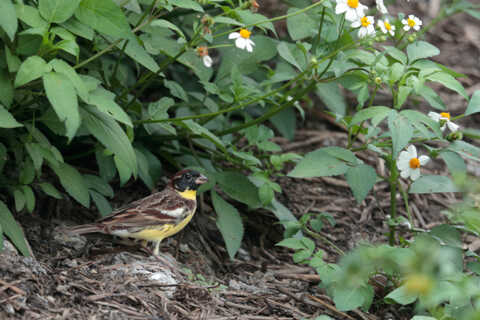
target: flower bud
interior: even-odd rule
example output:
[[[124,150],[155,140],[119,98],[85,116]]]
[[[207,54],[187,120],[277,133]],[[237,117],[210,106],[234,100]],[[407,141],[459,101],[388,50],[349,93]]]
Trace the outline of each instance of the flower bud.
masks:
[[[453,132],[447,135],[446,139],[451,142],[458,140],[462,140],[463,138],[463,133],[459,131],[455,131],[457,132]]]
[[[377,85],[381,85],[382,83],[382,78],[380,77],[375,77],[375,79],[374,80]]]

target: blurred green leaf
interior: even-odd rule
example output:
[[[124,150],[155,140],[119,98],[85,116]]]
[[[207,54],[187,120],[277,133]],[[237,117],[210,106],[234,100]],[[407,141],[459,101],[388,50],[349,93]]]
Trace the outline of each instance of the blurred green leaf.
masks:
[[[104,217],[111,213],[113,210],[110,204],[106,198],[101,194],[93,190],[89,190],[89,193],[97,208],[102,217]]]
[[[0,26],[5,32],[8,36],[11,42],[13,42],[18,25],[16,12],[13,4],[11,0],[4,0],[0,2],[0,12],[2,12],[2,19],[0,19]]]
[[[410,293],[406,290],[405,286],[402,286],[397,288],[388,294],[384,299],[387,303],[397,303],[403,305],[407,305],[412,303],[416,301],[418,297],[418,295],[414,293]]]
[[[470,100],[468,104],[467,108],[465,112],[465,116],[480,112],[480,90],[476,90],[478,91],[475,91]]]
[[[445,176],[433,175],[427,175],[421,177],[412,183],[410,188],[409,193],[430,193],[451,192],[458,192],[459,190],[451,180],[451,179]]]
[[[354,288],[348,287],[338,286],[333,288],[333,300],[337,309],[341,311],[349,311],[357,308],[365,304],[365,302],[370,300],[373,295],[373,288],[369,287],[362,286]]]
[[[28,212],[31,213],[32,213],[35,207],[35,196],[31,187],[27,185],[23,185],[25,186],[22,186],[23,194],[25,195],[26,207]]]
[[[347,170],[345,175],[348,183],[353,193],[355,198],[359,204],[364,200],[368,193],[373,187],[377,179],[377,175],[375,169],[368,165],[362,164],[355,167],[351,167]]]
[[[439,83],[452,90],[463,96],[466,99],[468,99],[468,96],[462,84],[452,76],[450,74],[443,72],[437,72],[427,77],[428,80],[433,81]]]
[[[427,42],[423,41],[417,41],[408,45],[406,50],[409,61],[409,64],[411,64],[417,60],[419,59],[423,59],[432,57],[440,54],[440,50],[438,48],[431,44]]]
[[[44,182],[39,184],[40,187],[44,193],[56,199],[62,199],[62,197],[59,191],[51,184],[47,182]]]
[[[204,12],[204,11],[200,4],[195,1],[191,0],[169,0],[169,2],[173,5],[178,7],[187,9],[191,9],[198,12]]]
[[[324,83],[318,83],[316,87],[316,93],[328,109],[336,114],[343,116],[346,114],[347,108],[347,103],[345,98],[337,82],[328,82]]]
[[[60,23],[65,21],[72,16],[75,11],[80,4],[81,0],[39,0],[39,11],[41,16],[46,20],[51,23]]]
[[[114,119],[131,127],[133,127],[132,121],[128,115],[115,101],[115,94],[101,87],[100,87],[93,91],[89,93],[89,103],[96,106],[100,111],[109,116],[114,118]]]
[[[7,110],[4,106],[0,104],[0,128],[11,128],[22,127],[23,125],[15,120],[15,119]]]
[[[403,64],[407,64],[407,56],[400,50],[394,47],[390,46],[383,46],[383,47],[388,55],[389,55],[396,60],[402,63]]]
[[[387,107],[381,106],[373,106],[375,107],[371,107],[360,110],[361,111],[356,112],[354,116],[350,122],[350,126],[356,124],[357,124],[366,120],[371,119],[372,124],[373,126],[377,126],[381,121],[387,117],[392,110],[392,109]]]
[[[293,41],[299,40],[307,38],[314,36],[318,33],[319,19],[316,19],[308,14],[308,12],[304,12],[296,15],[290,16],[287,19],[287,29],[289,34]],[[287,12],[290,15],[301,9],[299,8],[289,8]]]
[[[84,174],[83,178],[88,188],[94,190],[102,195],[110,198],[114,196],[114,192],[110,185],[101,178],[97,176],[89,174]]]
[[[261,206],[260,200],[258,196],[258,191],[256,186],[243,174],[239,172],[229,171],[219,172],[214,175],[222,191],[232,198],[236,200],[246,204],[252,208],[257,208]]]
[[[392,139],[393,148],[393,152],[392,157],[397,158],[399,153],[410,141],[413,135],[413,129],[408,119],[403,115],[391,112],[388,117],[388,125]]]
[[[21,189],[15,189],[13,193],[14,197],[15,207],[15,211],[18,212],[19,212],[25,208],[26,201],[25,196]]]
[[[456,153],[448,151],[445,151],[440,153],[440,157],[445,161],[449,170],[452,175],[457,174],[459,173],[464,174],[466,173],[467,169],[464,159],[461,157]]]
[[[24,256],[30,256],[30,252],[27,245],[25,237],[22,230],[14,219],[10,211],[3,201],[0,200],[0,224],[4,233]]]
[[[229,255],[232,260],[239,249],[241,244],[244,232],[243,222],[237,210],[231,205],[224,200],[213,190],[211,192],[212,201],[215,211],[217,214],[217,219],[216,224],[220,231],[222,235],[226,245]]]

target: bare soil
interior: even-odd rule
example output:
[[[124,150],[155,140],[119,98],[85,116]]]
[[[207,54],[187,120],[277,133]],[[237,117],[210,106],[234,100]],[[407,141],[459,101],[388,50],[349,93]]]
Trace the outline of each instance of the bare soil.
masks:
[[[35,258],[20,257],[10,246],[0,254],[0,319],[194,319],[223,320],[231,319],[260,320],[311,319],[324,314],[336,319],[410,319],[411,309],[403,310],[383,304],[375,305],[367,312],[358,310],[346,313],[338,311],[331,300],[318,285],[319,279],[311,268],[293,264],[290,251],[274,246],[282,237],[283,231],[272,214],[262,211],[245,213],[246,236],[242,247],[234,260],[229,260],[220,234],[216,229],[208,199],[202,198],[198,214],[192,223],[177,236],[164,243],[162,262],[134,247],[114,243],[107,237],[64,239],[52,228],[59,225],[83,223],[95,220],[96,212],[83,209],[69,201],[40,203],[36,214],[19,216]],[[330,212],[336,220],[336,225],[327,227],[322,235],[346,251],[362,242],[385,242],[388,229],[385,222],[389,204],[388,185],[380,183],[360,205],[356,203],[347,184],[342,177],[301,179],[279,178],[283,193],[277,198],[298,217],[308,212]],[[460,79],[470,95],[480,88],[480,22],[462,13],[428,31],[427,38],[442,50],[436,60],[467,76]],[[284,150],[304,153],[324,146],[345,145],[346,133],[319,111],[309,110],[307,119],[293,141],[275,138]],[[441,211],[458,200],[455,194],[411,195],[415,227],[429,229],[446,221]],[[149,192],[138,183],[117,192],[115,202],[120,205],[145,195]],[[466,101],[447,89],[438,87],[452,115],[460,113],[466,108]],[[420,3],[402,1],[402,12],[414,12],[419,16],[435,16],[431,6],[422,7]],[[382,173],[384,164],[367,152],[360,155],[364,161]],[[338,261],[338,254],[329,246],[319,242],[318,246],[325,250],[328,261]],[[446,168],[436,161],[425,169],[431,173],[446,174]],[[464,120],[461,125],[478,129],[480,119],[478,115]],[[478,244],[468,237],[465,244],[478,251]],[[479,175],[478,165],[470,164],[469,169],[472,174]],[[380,286],[375,299],[381,300],[385,293]],[[406,215],[405,210],[400,204],[399,213]],[[402,236],[409,238],[409,232],[406,228]]]

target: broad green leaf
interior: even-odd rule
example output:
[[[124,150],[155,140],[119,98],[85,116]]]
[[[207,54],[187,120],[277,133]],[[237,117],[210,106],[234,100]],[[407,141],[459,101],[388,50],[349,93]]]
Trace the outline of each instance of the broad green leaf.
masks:
[[[61,184],[68,194],[85,207],[89,208],[90,204],[90,197],[87,185],[82,175],[73,167],[66,163],[59,163],[55,166],[50,166],[55,173],[59,178]]]
[[[445,245],[457,248],[462,248],[462,241],[460,232],[457,228],[447,224],[442,224],[434,227],[430,230],[429,235],[442,241],[442,245],[446,244]]]
[[[17,16],[14,5],[11,0],[2,0],[0,3],[0,11],[2,16],[0,20],[0,27],[3,29],[13,43],[18,25]]]
[[[303,178],[338,175],[346,173],[348,169],[347,163],[356,163],[356,157],[348,150],[336,147],[328,147],[326,148],[321,148],[307,154],[288,175],[291,177]]]
[[[121,42],[116,46],[120,49],[123,48],[125,41],[129,41],[128,42],[125,48],[125,53],[130,57],[143,66],[148,69],[152,72],[156,72],[159,70],[159,66],[155,60],[145,49],[139,42],[136,37],[130,37],[127,40]]]
[[[83,23],[76,19],[76,18],[72,17],[60,25],[72,33],[89,40],[93,40],[94,35],[95,33],[94,31],[90,26]]]
[[[43,82],[47,97],[58,117],[60,121],[65,123],[66,135],[71,141],[80,126],[81,121],[79,112],[77,96],[74,86],[67,76],[63,74],[54,72],[51,72],[43,75]]]
[[[172,98],[166,97],[162,97],[160,100],[153,102],[148,105],[148,119],[156,120],[169,119],[168,109],[173,106],[175,102]],[[157,123],[145,123],[144,126],[148,133],[153,135],[158,128],[165,130],[171,134],[176,135],[176,129],[172,125],[167,122],[159,122]]]
[[[39,11],[41,16],[46,20],[51,23],[60,23],[64,22],[71,17],[79,5],[82,0],[39,0]]]
[[[430,135],[422,124],[427,125],[434,133],[438,137],[442,137],[442,132],[440,128],[439,123],[435,121],[423,113],[415,110],[403,110],[400,114],[408,119],[411,123],[416,128],[423,133],[426,138],[430,137]]]
[[[316,87],[316,93],[328,109],[337,114],[343,116],[346,114],[347,107],[347,103],[344,95],[341,91],[337,82],[331,82],[321,83],[319,82]]]
[[[411,87],[407,86],[399,86],[398,93],[398,98],[395,106],[393,106],[397,109],[400,109],[406,101],[413,89]]]
[[[454,91],[458,93],[464,97],[466,99],[468,99],[468,96],[462,84],[452,76],[450,74],[443,72],[437,72],[427,77],[428,80],[432,81],[437,82]]]
[[[296,117],[294,108],[287,108],[282,111],[276,114],[272,117],[269,120],[282,135],[289,140],[293,140],[295,135],[296,127]]]
[[[52,59],[49,63],[57,73],[61,73],[68,77],[72,84],[75,88],[78,95],[84,102],[88,103],[89,97],[87,87],[84,82],[82,78],[78,75],[74,68],[67,63],[63,60],[59,59]]]
[[[124,162],[121,158],[116,155],[115,155],[113,159],[119,175],[120,179],[120,186],[121,186],[125,185],[133,174],[132,170],[129,165],[129,164]]]
[[[12,242],[21,253],[25,256],[30,256],[30,252],[27,245],[25,237],[22,230],[15,220],[10,211],[3,201],[0,200],[0,224],[2,228],[3,232]]]
[[[409,64],[411,64],[415,61],[419,59],[423,59],[432,57],[437,55],[440,54],[440,50],[436,47],[429,43],[424,41],[417,41],[413,43],[412,43],[407,46],[407,55],[409,60]]]
[[[102,217],[104,217],[111,213],[113,210],[110,204],[106,198],[101,194],[93,190],[89,190],[89,193],[97,208]]]
[[[55,44],[55,48],[61,50],[65,51],[65,52],[69,53],[77,58],[79,57],[80,49],[80,48],[77,43],[73,40],[62,40]]]
[[[34,165],[31,159],[29,158],[25,158],[25,161],[19,165],[20,169],[19,182],[22,184],[31,184],[33,181],[35,177],[35,170]]]
[[[187,9],[191,9],[198,12],[204,12],[203,8],[201,6],[198,2],[191,0],[169,0],[169,4],[170,3],[173,5],[178,7]]]
[[[99,172],[101,177],[107,182],[112,180],[115,176],[117,172],[113,157],[110,153],[107,155],[105,151],[99,150],[97,150],[95,154],[98,168],[99,168]]]
[[[16,15],[20,20],[24,22],[28,25],[35,28],[45,28],[48,26],[48,22],[46,21],[41,17],[37,8],[28,5],[20,4],[16,4],[15,7],[16,11]]]
[[[44,182],[39,184],[40,187],[44,193],[54,198],[58,199],[62,199],[62,195],[60,193],[53,185],[47,182]]]
[[[458,188],[455,185],[449,177],[437,175],[427,175],[425,176],[421,176],[420,178],[413,182],[410,188],[409,193],[431,193],[452,192],[459,192]]]
[[[216,224],[220,231],[225,242],[229,255],[232,260],[240,247],[243,237],[244,229],[242,220],[236,208],[224,200],[213,190],[211,192],[212,203],[217,214],[217,219]]]
[[[333,288],[333,300],[337,309],[341,311],[349,311],[357,308],[365,304],[365,302],[370,300],[373,295],[373,290],[371,287],[367,287],[363,286],[355,288],[347,287],[337,286]]]
[[[21,64],[15,79],[14,86],[17,87],[21,86],[31,81],[41,77],[45,74],[51,71],[51,66],[46,63],[44,59],[38,56],[30,56]]]
[[[122,109],[122,107],[115,102],[115,94],[99,86],[97,89],[89,94],[89,103],[96,106],[98,109],[100,111],[109,117],[112,117],[118,121],[127,125],[133,127],[131,120],[127,113]]]
[[[397,288],[388,294],[384,299],[387,303],[397,303],[401,305],[407,305],[412,303],[416,301],[418,297],[418,295],[413,293],[409,293],[405,288],[405,286],[402,286]]]
[[[137,165],[135,153],[129,139],[117,122],[103,113],[91,107],[84,108],[86,109],[81,109],[81,113],[84,125],[91,133],[97,139],[109,150],[124,163],[132,174],[136,177],[137,171]]]
[[[35,207],[35,196],[30,186],[26,185],[25,185],[23,186],[22,187],[23,193],[25,196],[27,212],[32,213]]]
[[[274,213],[274,214],[279,221],[297,221],[297,219],[290,210],[277,200],[274,198],[271,203],[271,206],[266,209],[269,210]]]
[[[117,38],[131,38],[131,30],[128,22],[122,10],[111,0],[82,0],[78,8],[75,12],[75,17],[81,22],[89,26],[98,31]]]
[[[352,191],[355,198],[359,204],[364,200],[368,193],[373,187],[377,179],[377,175],[375,169],[368,165],[362,164],[355,167],[350,167],[347,171],[345,176],[348,183]]]
[[[200,125],[192,120],[186,120],[181,122],[187,127],[195,134],[201,135],[201,136],[206,138],[213,142],[218,146],[220,147],[224,147],[224,143],[214,134],[204,127]]]
[[[176,97],[185,101],[188,102],[189,100],[187,93],[185,91],[177,82],[173,81],[164,80],[164,83],[165,87],[169,89],[171,94]]]
[[[15,119],[7,110],[4,106],[0,104],[0,128],[11,128],[22,127],[23,125],[15,120]]]
[[[0,102],[8,108],[10,107],[13,101],[14,95],[14,88],[13,84],[12,79],[9,74],[8,70],[4,69],[0,69]]]
[[[110,185],[101,178],[97,176],[88,174],[87,174],[83,176],[83,177],[86,184],[89,189],[92,189],[103,195],[103,196],[110,197],[110,198],[114,196],[114,192]]]
[[[301,40],[302,39],[312,37],[318,33],[319,19],[315,19],[311,16],[305,12],[295,15],[287,17],[287,26],[288,32],[293,41]],[[287,13],[290,15],[301,9],[299,8],[289,8]]]
[[[280,56],[288,62],[294,66],[301,71],[304,69],[300,66],[300,65],[296,60],[296,59],[290,50],[289,46],[296,47],[292,44],[288,44],[285,42],[281,42],[277,45],[277,49]]]
[[[385,49],[386,53],[396,60],[397,60],[403,64],[407,64],[407,56],[400,50],[394,47],[390,46],[384,46],[383,48]]]
[[[232,198],[236,200],[246,204],[250,207],[257,208],[261,206],[261,203],[258,196],[258,191],[256,186],[243,174],[239,172],[229,172],[225,171],[225,172],[216,173],[214,176],[222,191]]]
[[[455,152],[463,156],[463,157],[471,159],[476,161],[480,161],[480,148],[463,141],[456,140],[448,146],[447,150],[450,150]]]
[[[155,27],[166,28],[170,29],[174,31],[180,36],[183,38],[185,38],[185,36],[181,29],[177,27],[174,23],[169,22],[168,20],[160,19],[156,19],[150,23],[150,26]],[[223,17],[223,18],[230,19],[230,18]]]
[[[253,13],[249,10],[237,10],[236,12],[242,22],[246,25],[254,25],[259,28],[263,30],[264,30],[266,29],[272,31],[275,35],[276,33],[274,26],[272,22],[268,21],[269,19],[263,15],[262,15],[258,13]]]
[[[373,106],[375,107],[370,107],[356,112],[350,123],[350,125],[358,124],[359,123],[369,119],[373,119],[371,121],[373,126],[377,126],[382,120],[388,116],[388,115],[392,110],[393,109],[387,107],[381,106]]]
[[[465,112],[465,116],[476,113],[480,112],[480,90],[476,90],[478,91],[475,91],[470,100],[468,104],[467,108]]]
[[[238,26],[243,26],[244,24],[238,21],[228,17],[220,16],[215,16],[217,17],[213,17],[213,19],[214,23],[221,24],[233,25]]]
[[[445,104],[439,95],[431,88],[425,85],[422,85],[417,88],[416,89],[416,93],[422,96],[432,107],[437,109],[440,110],[446,110],[446,106]]]
[[[154,168],[150,168],[150,161],[144,153],[147,149],[142,149],[142,150],[135,148],[136,155],[138,164],[138,172],[141,179],[150,190],[152,190],[155,188],[156,178],[155,180],[156,175],[151,171],[154,171]],[[155,158],[156,162],[157,160],[156,166],[161,166],[160,162],[152,154],[150,155]]]
[[[26,144],[25,142],[25,147],[28,153],[34,164],[36,170],[38,171],[42,167],[43,161],[41,146],[40,144],[36,143],[27,142]]]
[[[445,161],[449,170],[452,175],[459,173],[466,173],[467,168],[464,159],[456,153],[454,152],[449,151],[445,151],[440,153],[440,157]]]
[[[15,189],[13,193],[15,205],[15,211],[18,212],[19,212],[24,209],[26,202],[25,196],[21,189],[17,189],[19,188]]]
[[[389,114],[388,121],[388,125],[392,139],[393,148],[393,152],[392,157],[396,159],[399,153],[410,141],[413,135],[413,129],[409,122],[407,118],[400,114],[394,113],[393,112]]]

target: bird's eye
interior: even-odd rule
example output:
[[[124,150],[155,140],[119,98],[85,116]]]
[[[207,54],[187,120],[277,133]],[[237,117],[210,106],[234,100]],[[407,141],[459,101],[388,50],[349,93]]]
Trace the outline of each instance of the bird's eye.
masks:
[[[186,179],[189,180],[192,178],[191,174],[187,173],[185,176]]]

